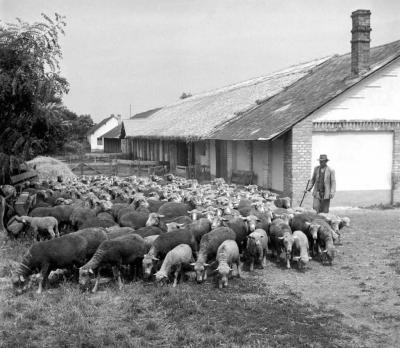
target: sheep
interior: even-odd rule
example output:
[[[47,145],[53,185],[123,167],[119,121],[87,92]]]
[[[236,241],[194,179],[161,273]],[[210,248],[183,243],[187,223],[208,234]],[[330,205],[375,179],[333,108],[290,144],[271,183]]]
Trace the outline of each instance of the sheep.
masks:
[[[292,250],[292,246],[294,241],[291,229],[289,225],[285,221],[281,219],[277,219],[271,222],[270,228],[270,232],[271,248],[273,252],[276,252],[278,257],[279,257],[284,249],[286,253],[286,266],[288,269],[291,268],[290,263],[290,258]]]
[[[114,226],[118,225],[117,224],[117,223],[113,221],[104,219],[101,219],[96,216],[94,217],[90,217],[80,224],[80,229],[88,228],[93,227],[99,227],[106,228]]]
[[[168,229],[168,224],[171,223],[176,223],[186,225],[192,223],[192,219],[190,217],[186,216],[180,216],[172,218],[166,218],[165,216],[158,213],[150,213],[147,221],[146,222],[146,226],[157,226],[161,228],[162,230],[167,231]]]
[[[127,235],[132,234],[137,232],[132,228],[128,227],[121,227],[117,225],[118,226],[115,226],[108,228],[105,229],[107,234],[108,239],[113,239]]]
[[[178,277],[182,270],[182,266],[185,264],[189,264],[193,261],[193,257],[192,250],[190,246],[186,244],[180,244],[168,252],[165,258],[159,271],[155,273],[155,277],[158,282],[168,279],[169,274],[172,268],[175,268],[174,273],[174,278],[173,287],[177,287]]]
[[[333,243],[332,232],[331,228],[327,223],[323,225],[322,221],[318,221],[318,235],[317,240],[318,254],[320,255],[322,263],[325,264],[325,261],[327,261],[329,265],[332,265],[335,255],[336,251]]]
[[[73,266],[80,267],[85,263],[88,243],[84,237],[74,234],[68,234],[58,238],[36,243],[32,245],[24,256],[18,268],[12,277],[13,286],[17,294],[22,293],[27,287],[28,276],[39,270],[40,272],[38,294],[42,293],[48,277],[51,271],[60,268],[67,268]]]
[[[297,261],[298,265],[298,268],[301,269],[305,267],[311,258],[309,255],[309,245],[307,236],[302,232],[302,231],[298,230],[293,232],[293,237],[294,241],[292,251],[292,259],[293,261]]]
[[[169,219],[177,217],[182,216],[188,215],[188,211],[190,211],[196,208],[196,207],[191,204],[180,203],[174,202],[167,202],[161,206],[158,211],[159,214],[164,216]]]
[[[147,279],[150,276],[153,268],[153,261],[158,261],[162,258],[171,250],[176,246],[180,244],[187,244],[192,247],[193,252],[197,252],[198,248],[198,245],[195,238],[193,234],[190,230],[186,229],[178,229],[173,231],[159,235],[159,238],[156,239],[153,245],[143,259],[143,264],[144,274]]]
[[[210,221],[206,218],[201,218],[198,220],[196,220],[191,223],[188,227],[189,229],[193,234],[198,244],[199,242],[200,244],[201,237],[205,234],[211,231],[211,225]]]
[[[137,229],[145,226],[149,216],[149,213],[141,211],[132,211],[130,212],[125,214],[121,216],[119,220],[119,224],[123,227],[131,227]]]
[[[236,236],[235,232],[229,227],[219,227],[203,235],[200,242],[200,247],[197,258],[196,262],[192,264],[196,273],[196,279],[198,283],[201,283],[202,281],[207,279],[206,267],[208,267],[207,261],[215,257],[219,246],[226,240],[235,240]]]
[[[136,233],[144,238],[148,236],[155,235],[159,235],[164,233],[164,231],[160,228],[156,226],[144,226],[146,227],[142,227],[136,230],[135,233]]]
[[[112,265],[114,274],[118,279],[118,284],[120,291],[123,285],[121,277],[121,266],[124,264],[135,266],[138,260],[140,261],[143,257],[146,250],[145,240],[137,234],[129,235],[120,237],[102,242],[91,259],[79,269],[79,283],[82,288],[86,288],[90,282],[90,275],[101,266],[108,265]],[[97,291],[100,277],[100,272],[97,272],[96,282],[92,290],[93,294]]]
[[[15,220],[24,224],[28,224],[33,230],[33,236],[35,241],[37,241],[38,231],[46,231],[50,234],[51,238],[55,238],[55,236],[59,237],[60,236],[58,228],[58,222],[56,218],[51,216],[45,217],[41,217],[19,216],[21,217],[15,216]]]
[[[62,224],[65,228],[66,227],[71,224],[71,215],[74,209],[74,207],[70,205],[58,205],[60,206],[48,207],[40,207],[36,208],[31,211],[30,210],[29,216],[36,217],[44,217],[51,216],[55,217],[58,221],[58,223],[61,230],[61,228]]]
[[[220,289],[228,286],[228,278],[229,274],[232,270],[232,266],[235,262],[237,269],[237,276],[240,277],[239,265],[240,263],[239,249],[237,243],[233,240],[226,240],[218,247],[216,259],[218,263],[218,267],[216,269],[219,275],[218,280],[218,284]]]
[[[254,271],[254,263],[256,259],[263,269],[266,265],[266,258],[268,250],[268,236],[264,229],[258,229],[253,232],[247,237],[247,243],[246,247],[247,255],[250,260],[250,272]]]
[[[155,240],[160,236],[158,235],[152,235],[144,237],[145,242],[146,246],[146,254],[154,244]]]

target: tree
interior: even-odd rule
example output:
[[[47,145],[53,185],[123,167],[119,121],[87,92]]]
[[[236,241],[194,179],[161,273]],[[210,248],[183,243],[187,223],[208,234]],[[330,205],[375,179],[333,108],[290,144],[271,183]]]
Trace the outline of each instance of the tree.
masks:
[[[64,17],[57,14],[52,18],[42,14],[43,22],[29,24],[17,18],[17,23],[9,24],[0,23],[0,152],[26,159],[33,157],[41,153],[45,153],[59,144],[65,136],[65,131],[62,125],[65,108],[62,104],[62,95],[68,92],[68,81],[60,75],[59,61],[63,58],[59,42],[59,35],[64,33],[65,22]]]

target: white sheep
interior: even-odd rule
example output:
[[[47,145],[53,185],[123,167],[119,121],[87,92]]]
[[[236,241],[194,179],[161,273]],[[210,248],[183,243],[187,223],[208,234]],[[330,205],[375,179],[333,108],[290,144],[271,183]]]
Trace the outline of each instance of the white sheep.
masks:
[[[184,264],[188,264],[193,261],[192,249],[189,245],[185,244],[180,244],[168,252],[159,271],[155,275],[156,281],[161,281],[167,279],[173,267],[175,268],[174,274],[174,278],[173,287],[176,287],[179,273],[181,273],[183,263]]]
[[[218,281],[220,290],[223,287],[227,287],[228,283],[228,277],[231,271],[233,271],[232,266],[235,262],[237,269],[237,276],[240,277],[239,266],[240,261],[239,250],[237,243],[233,240],[225,240],[219,247],[217,253],[216,260],[218,261],[218,265],[217,270],[219,274],[219,278]]]
[[[51,238],[55,238],[55,236],[59,237],[58,222],[56,218],[51,216],[45,217],[37,217],[23,216],[15,217],[15,220],[23,223],[28,224],[32,227],[33,231],[34,240],[37,240],[38,231],[46,231],[50,234]]]

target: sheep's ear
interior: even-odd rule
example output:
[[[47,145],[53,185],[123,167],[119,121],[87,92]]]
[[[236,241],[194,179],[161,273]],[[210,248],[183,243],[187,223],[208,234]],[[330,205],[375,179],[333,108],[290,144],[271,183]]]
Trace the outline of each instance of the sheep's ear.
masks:
[[[309,222],[305,222],[305,226],[308,227],[312,226],[311,225],[311,223]]]
[[[162,215],[158,214],[159,219],[160,218],[164,218],[165,216],[166,215]]]
[[[157,261],[159,261],[159,258],[153,256],[152,259],[152,260]]]
[[[285,238],[283,237],[278,237],[278,239],[283,240]]]
[[[196,263],[194,262],[189,264],[192,266],[195,266]]]
[[[210,265],[206,263],[202,264],[205,266],[203,267],[208,267]]]
[[[94,275],[94,271],[91,269],[88,270],[89,274]]]

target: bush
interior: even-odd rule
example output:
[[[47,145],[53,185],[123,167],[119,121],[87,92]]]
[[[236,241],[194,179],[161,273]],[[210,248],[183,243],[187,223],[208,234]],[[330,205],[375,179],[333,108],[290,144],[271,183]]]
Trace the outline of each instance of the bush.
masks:
[[[88,147],[89,144],[76,141],[71,141],[65,144],[64,145],[64,152],[67,154],[84,154],[87,150],[89,146]]]

